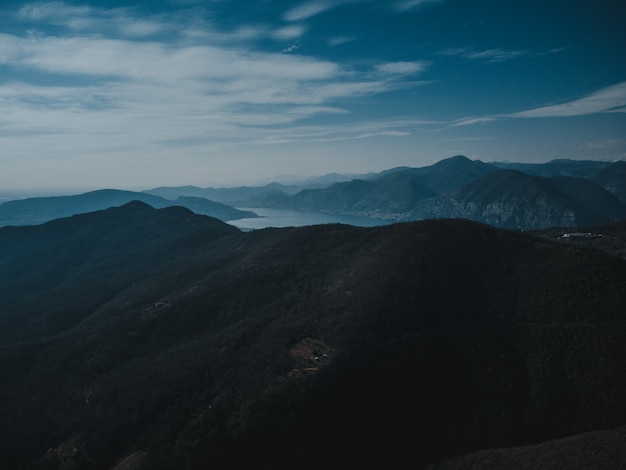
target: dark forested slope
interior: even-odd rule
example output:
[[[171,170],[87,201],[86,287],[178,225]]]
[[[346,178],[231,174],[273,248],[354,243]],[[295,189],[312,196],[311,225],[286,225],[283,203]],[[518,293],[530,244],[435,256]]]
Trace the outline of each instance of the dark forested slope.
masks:
[[[0,229],[0,321],[3,327],[0,354],[0,468],[108,468],[125,460],[144,468],[308,468],[406,464],[419,469],[452,456],[487,448],[530,444],[626,424],[626,313],[626,263],[617,257],[462,220],[426,221],[372,228],[331,225],[243,233],[218,221],[175,208],[158,211],[140,203],[62,220],[39,227]]]

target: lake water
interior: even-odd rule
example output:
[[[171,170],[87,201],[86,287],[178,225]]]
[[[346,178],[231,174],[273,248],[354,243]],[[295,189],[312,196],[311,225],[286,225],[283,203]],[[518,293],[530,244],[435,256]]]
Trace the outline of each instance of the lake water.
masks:
[[[243,230],[253,230],[271,227],[281,228],[282,227],[293,227],[323,224],[338,223],[364,227],[386,225],[392,223],[392,221],[386,221],[364,217],[337,215],[323,213],[282,209],[264,208],[239,208],[237,209],[251,211],[261,216],[257,218],[247,218],[229,221],[228,223],[237,227]]]

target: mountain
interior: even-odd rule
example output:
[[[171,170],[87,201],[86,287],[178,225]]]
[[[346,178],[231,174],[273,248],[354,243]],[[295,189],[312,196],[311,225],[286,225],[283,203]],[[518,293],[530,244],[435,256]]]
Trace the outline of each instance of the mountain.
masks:
[[[495,162],[491,164],[497,168],[504,169],[517,170],[530,175],[545,177],[562,176],[572,176],[576,177],[587,178],[597,172],[609,167],[612,163],[606,161],[584,160],[556,159],[545,163],[527,163],[505,162]]]
[[[468,183],[478,178],[497,170],[498,168],[490,164],[485,163],[478,160],[471,160],[464,156],[458,155],[440,161],[430,166],[416,168],[400,167],[382,172],[380,176],[384,176],[390,173],[398,172],[420,176],[422,177],[424,182],[432,191],[441,194],[456,190]]]
[[[291,185],[275,182],[258,186],[246,186],[215,188],[202,188],[194,186],[170,187],[159,187],[145,191],[145,193],[159,196],[167,199],[174,200],[181,196],[201,197],[235,206],[255,206],[265,198],[267,194],[278,193],[288,195],[292,195],[304,189],[319,189],[327,187],[335,183],[350,181],[354,179],[366,179],[374,174],[367,174],[363,175],[330,173],[321,176],[304,179],[292,177],[294,181]]]
[[[172,201],[154,195],[138,192],[106,189],[70,196],[36,197],[10,201],[0,204],[0,226],[15,225],[31,225],[38,224],[58,218],[67,217],[75,214],[86,213],[115,206],[120,206],[134,200],[144,202],[155,208],[161,208],[176,205],[187,205],[194,210],[198,210],[200,214],[213,216],[222,220],[231,220],[248,217],[252,217],[256,215],[248,211],[240,211],[228,206],[207,200],[184,198]]]
[[[626,203],[626,161],[618,161],[609,166],[598,171],[590,175],[590,179],[598,183],[599,184],[622,201]]]
[[[188,197],[201,197],[225,204],[244,207],[254,205],[259,199],[264,197],[267,193],[276,192],[287,194],[294,194],[303,188],[303,186],[285,185],[278,183],[270,183],[270,184],[259,186],[246,186],[222,188],[199,188],[194,186],[174,187],[160,187],[145,191],[145,193],[162,197],[168,199],[174,200],[181,196]],[[319,185],[315,184],[313,186],[319,187]]]
[[[626,218],[626,206],[594,182],[580,178],[566,177],[545,178],[528,175],[516,170],[499,170],[476,180],[461,188],[458,192],[432,200],[425,201],[409,214],[407,218],[424,218],[465,217],[499,227],[505,228],[531,230],[545,228],[553,226],[572,227],[599,224]]]
[[[309,189],[290,195],[277,191],[266,193],[259,206],[326,212],[398,221],[422,220],[432,218],[466,218],[504,228],[532,230],[556,226],[570,227],[608,223],[626,217],[626,204],[591,179],[571,176],[542,177],[512,169],[500,169],[495,165],[471,160],[463,156],[454,156],[427,167],[417,168],[399,167],[388,170],[369,180],[358,179],[335,184],[323,189]],[[591,172],[593,168],[606,167],[608,162],[580,162],[561,160],[544,165],[539,173],[562,174]],[[614,189],[620,187],[618,170],[612,180]],[[608,183],[608,173],[593,173]]]
[[[456,156],[441,161],[431,166],[420,168],[398,167],[383,172],[368,179],[357,179],[346,182],[337,183],[322,189],[305,189],[289,197],[279,192],[268,193],[259,204],[274,207],[282,207],[301,210],[310,210],[387,219],[402,219],[404,214],[413,209],[418,202],[458,188],[467,182],[496,170],[496,168],[479,161],[473,161],[463,156]]]
[[[378,218],[393,218],[395,214],[405,212],[414,206],[421,199],[437,195],[425,185],[423,177],[397,172],[393,172],[372,180],[365,180],[357,179],[347,182],[336,183],[327,188],[321,189],[305,189],[290,197],[280,193],[269,193],[265,198],[262,204],[275,207],[287,207],[300,210],[329,212]]]
[[[586,206],[595,213],[607,219],[605,222],[591,220],[588,225],[604,223],[607,221],[618,220],[626,218],[626,205],[610,192],[597,183],[588,179],[573,177],[551,177],[548,181],[564,194],[578,201]]]
[[[389,469],[407,464],[419,470],[463,454],[522,445],[541,469],[559,462],[535,445],[577,435],[596,450],[596,469],[621,448],[620,439],[599,442],[581,434],[626,426],[626,290],[626,261],[613,255],[464,220],[432,220],[369,228],[329,225],[246,232],[180,207],[157,209],[137,201],[123,206],[53,221],[34,227],[0,227],[0,467],[85,469],[306,468],[378,466]]]
[[[481,451],[468,455],[450,459],[438,465],[432,467],[432,470],[460,470],[464,469],[483,470],[508,470],[553,469],[584,470],[592,468],[600,468],[604,470],[621,470],[626,459],[626,448],[623,444],[626,440],[626,426],[622,428],[592,432],[539,444],[509,449],[491,449]]]
[[[226,234],[239,233],[238,229],[211,218],[199,216],[182,207],[170,207],[156,211],[144,203],[134,201],[121,207],[51,221],[41,225],[6,227],[0,229],[0,308],[12,311],[11,315],[0,315],[0,338],[3,342],[9,338],[19,341],[54,335],[91,313],[90,307],[96,308],[97,303],[113,295],[128,282],[139,282],[143,268],[157,266],[168,259],[167,250],[182,244],[190,245],[199,232],[204,237],[214,238]],[[25,299],[30,299],[31,304],[39,304],[39,313],[23,317]],[[64,313],[59,312],[58,305],[70,305]]]

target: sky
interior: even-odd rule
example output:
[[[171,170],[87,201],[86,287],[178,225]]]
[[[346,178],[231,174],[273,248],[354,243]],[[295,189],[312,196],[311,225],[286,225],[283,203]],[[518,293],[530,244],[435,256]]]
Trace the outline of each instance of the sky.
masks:
[[[141,190],[161,186],[232,186],[331,173],[365,173],[400,166],[422,167],[457,154],[484,161],[545,162],[556,158],[618,160],[626,157],[626,9],[621,0],[569,0],[506,2],[499,0],[278,0],[22,1],[2,0],[0,7],[0,191],[62,191],[113,188]]]

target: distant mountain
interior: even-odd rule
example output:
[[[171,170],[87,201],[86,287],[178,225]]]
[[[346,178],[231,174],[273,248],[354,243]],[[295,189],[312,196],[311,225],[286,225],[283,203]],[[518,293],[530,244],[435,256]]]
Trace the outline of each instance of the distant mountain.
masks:
[[[134,200],[140,201],[150,205],[155,208],[161,208],[176,205],[187,206],[203,215],[209,215],[224,220],[231,220],[248,217],[252,217],[256,215],[248,211],[240,211],[234,208],[207,200],[184,198],[175,201],[171,201],[158,196],[139,192],[106,189],[70,196],[35,197],[5,202],[0,205],[0,226],[15,225],[34,225],[58,218],[105,209],[109,207],[120,206]]]
[[[594,173],[608,167],[613,163],[607,161],[585,160],[556,159],[545,163],[526,163],[504,162],[493,162],[492,165],[501,169],[509,169],[521,171],[527,174],[544,177],[561,176],[570,176],[586,178],[590,177]]]
[[[174,200],[181,196],[200,197],[206,198],[210,200],[236,206],[242,206],[244,207],[254,205],[259,199],[264,197],[267,193],[278,192],[285,194],[294,194],[303,189],[303,186],[297,186],[285,185],[278,183],[270,183],[270,184],[259,186],[246,186],[222,188],[199,188],[194,186],[174,187],[161,187],[148,190],[144,193],[162,197],[168,199]],[[312,185],[318,187],[321,185]]]
[[[464,156],[458,155],[440,161],[430,166],[417,168],[400,167],[382,172],[380,176],[398,172],[414,175],[422,177],[425,184],[434,192],[441,194],[456,190],[468,183],[478,178],[497,170],[498,168],[492,165],[476,160],[471,160]]]
[[[626,162],[579,161],[562,159],[540,164],[504,163],[487,163],[457,155],[422,168],[399,167],[346,180],[350,175],[329,174],[293,185],[274,183],[261,186],[247,186],[228,188],[201,188],[193,186],[155,188],[141,193],[110,190],[97,191],[81,195],[52,198],[34,198],[0,204],[0,226],[34,224],[57,218],[123,204],[134,199],[146,202],[156,208],[178,205],[190,208],[197,213],[212,216],[224,221],[255,217],[255,212],[238,210],[232,207],[285,209],[364,217],[381,221],[408,221],[432,218],[466,218],[502,227],[527,230],[543,229],[552,226],[569,226],[603,224],[626,217]]]
[[[330,173],[322,176],[299,180],[291,184],[284,184],[275,182],[258,186],[246,186],[215,188],[202,188],[195,186],[169,187],[160,187],[144,191],[146,193],[174,200],[181,196],[203,197],[212,200],[235,206],[255,206],[269,194],[281,194],[292,195],[304,189],[318,189],[327,187],[335,183],[350,181],[354,179],[364,179],[373,175],[371,174],[361,175]]]
[[[464,184],[497,169],[479,161],[472,161],[462,156],[455,156],[428,167],[419,168],[399,167],[387,170],[367,180],[357,179],[349,182],[337,183],[327,188],[303,190],[289,197],[276,192],[267,194],[259,204],[274,207],[283,207],[302,210],[313,210],[386,219],[402,219],[404,214],[413,209],[418,202],[458,188]]]
[[[531,230],[556,226],[568,227],[606,223],[626,217],[626,204],[590,179],[570,176],[542,177],[510,169],[500,171],[496,165],[471,160],[463,156],[454,156],[427,167],[418,168],[398,167],[383,172],[375,178],[338,183],[327,188],[303,190],[291,196],[278,191],[269,192],[257,203],[262,206],[335,213],[398,221],[421,220],[431,218],[466,218],[505,228]],[[586,173],[598,168],[607,166],[608,162],[578,162],[567,160],[557,160],[544,165],[537,173],[556,174]],[[608,181],[609,176],[602,173],[593,173]],[[619,185],[619,178],[613,178],[615,188]]]
[[[156,209],[137,201],[123,206],[57,220],[34,227],[0,227],[0,456],[0,468],[124,469],[224,469],[359,468],[366,467],[432,469],[464,454],[460,461],[486,465],[506,447],[505,462],[530,462],[533,468],[561,468],[559,449],[580,449],[596,468],[605,468],[624,448],[619,432],[601,431],[626,425],[626,261],[608,254],[464,220],[432,220],[369,228],[329,225],[246,232],[180,207]],[[549,185],[549,180],[508,172],[509,184]],[[494,181],[493,194],[502,191]]]
[[[336,183],[327,188],[303,190],[290,197],[279,193],[269,193],[263,201],[264,205],[278,207],[287,207],[300,210],[329,212],[378,218],[393,218],[395,214],[405,212],[414,206],[421,199],[437,195],[424,184],[424,178],[400,172],[393,172],[372,180],[353,180],[348,182]]]
[[[626,218],[626,204],[618,199],[617,197],[597,183],[588,179],[573,177],[551,177],[548,181],[563,193],[579,202],[590,209],[595,213],[606,218],[604,222],[591,220],[589,225],[594,225],[622,219]]]
[[[626,203],[626,161],[618,161],[590,175],[589,178],[599,184],[622,201]]]
[[[436,218],[463,217],[504,228],[532,230],[554,226],[571,227],[606,223],[626,217],[626,206],[597,184],[581,178],[567,177],[543,178],[526,174],[516,170],[501,170],[489,174],[468,184],[455,193],[431,200],[425,201],[408,214],[407,218]]]

